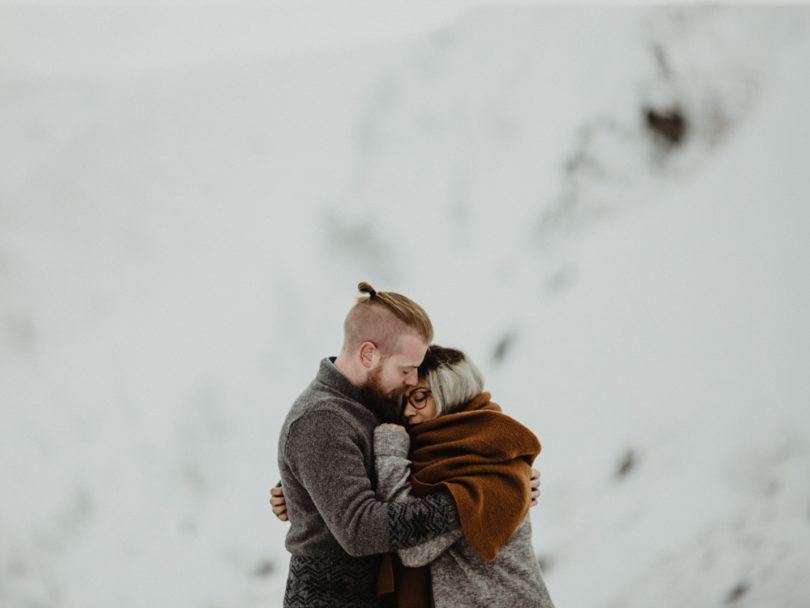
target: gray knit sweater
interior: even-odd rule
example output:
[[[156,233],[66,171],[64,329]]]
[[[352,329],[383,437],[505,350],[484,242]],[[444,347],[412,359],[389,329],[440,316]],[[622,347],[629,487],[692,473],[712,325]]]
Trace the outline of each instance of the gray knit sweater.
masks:
[[[455,503],[447,492],[409,503],[385,503],[377,499],[372,482],[374,478],[373,430],[381,421],[360,402],[361,392],[329,360],[324,359],[314,380],[293,404],[282,427],[278,449],[278,460],[290,524],[286,540],[286,548],[292,554],[284,605],[288,607],[377,607],[376,585],[381,554],[420,543],[459,527]]]
[[[437,538],[409,548],[400,548],[397,552],[404,566],[415,567],[430,564],[430,569],[435,608],[554,608],[546,587],[532,545],[531,525],[528,514],[508,542],[501,548],[496,558],[490,562],[485,562],[468,543],[460,529],[448,532]],[[375,431],[375,465],[377,473],[377,495],[380,500],[400,502],[415,500],[411,491],[409,451],[410,439],[406,431],[392,427],[378,427]]]

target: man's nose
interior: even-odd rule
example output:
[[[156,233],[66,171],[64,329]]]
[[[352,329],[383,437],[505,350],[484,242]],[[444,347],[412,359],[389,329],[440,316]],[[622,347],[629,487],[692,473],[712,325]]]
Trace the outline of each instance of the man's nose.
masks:
[[[414,369],[409,371],[406,375],[405,380],[405,385],[410,386],[416,386],[418,383],[418,371]]]

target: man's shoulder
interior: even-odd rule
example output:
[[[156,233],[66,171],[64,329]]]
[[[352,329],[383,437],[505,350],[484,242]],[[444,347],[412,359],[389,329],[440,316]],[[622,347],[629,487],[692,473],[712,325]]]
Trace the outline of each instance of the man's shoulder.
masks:
[[[337,412],[356,410],[360,411],[366,409],[353,395],[349,395],[317,376],[295,400],[290,410],[291,415],[303,415],[319,411],[329,411],[333,410]]]
[[[346,395],[327,384],[321,383],[316,378],[301,394],[294,402],[287,415],[283,428],[282,435],[288,435],[290,427],[295,424],[299,426],[318,426],[326,424],[340,425],[341,422],[350,429],[365,433],[371,431],[378,423],[373,413],[361,403],[351,396]]]
[[[296,403],[288,414],[279,437],[279,462],[292,466],[303,458],[311,458],[313,453],[322,450],[334,450],[339,445],[352,446],[364,453],[372,450],[375,422],[371,413],[367,410],[363,414],[361,405],[346,398],[325,395],[316,399],[309,399]]]
[[[293,404],[287,416],[286,427],[300,420],[312,421],[325,419],[337,418],[353,426],[357,423],[365,408],[360,403],[341,395],[325,391],[313,394],[309,393],[301,396]]]

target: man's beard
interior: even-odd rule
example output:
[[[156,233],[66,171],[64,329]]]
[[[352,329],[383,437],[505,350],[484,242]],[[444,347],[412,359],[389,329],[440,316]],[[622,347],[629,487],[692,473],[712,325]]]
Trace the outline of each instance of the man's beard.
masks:
[[[378,367],[375,371],[370,373],[366,384],[361,388],[363,404],[378,417],[381,423],[392,423],[401,424],[402,404],[402,398],[404,393],[404,389],[400,388],[386,394],[380,382],[381,369]]]

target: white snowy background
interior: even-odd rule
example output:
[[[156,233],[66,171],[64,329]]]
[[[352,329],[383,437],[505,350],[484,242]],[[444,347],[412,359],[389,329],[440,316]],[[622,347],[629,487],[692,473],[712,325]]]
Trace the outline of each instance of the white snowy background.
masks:
[[[286,409],[315,373],[320,357],[337,353],[358,280],[408,294],[433,316],[437,343],[465,348],[482,368],[495,401],[534,430],[542,441],[543,498],[532,512],[535,547],[557,608],[807,607],[810,599],[810,16],[809,7],[577,6],[460,2],[375,3],[354,1],[331,3],[5,3],[0,6],[0,607],[252,607],[280,605],[286,573],[285,526],[270,514],[267,491],[277,481],[276,440]],[[650,113],[682,120],[669,138],[649,125]]]

